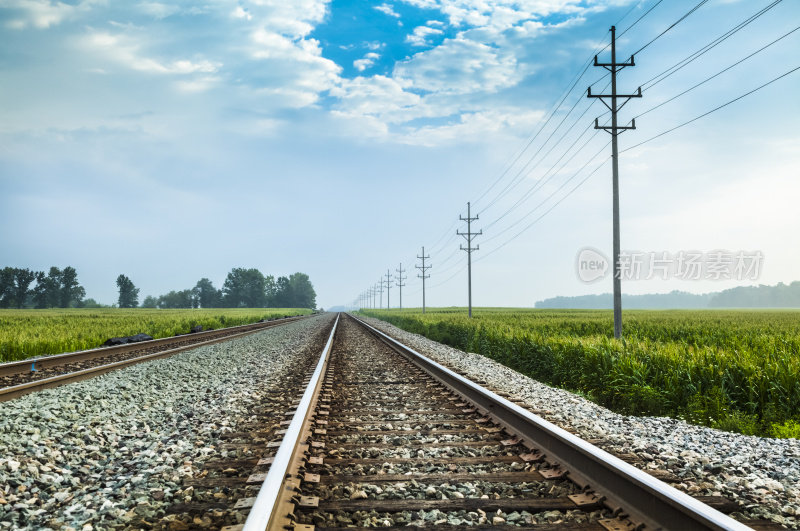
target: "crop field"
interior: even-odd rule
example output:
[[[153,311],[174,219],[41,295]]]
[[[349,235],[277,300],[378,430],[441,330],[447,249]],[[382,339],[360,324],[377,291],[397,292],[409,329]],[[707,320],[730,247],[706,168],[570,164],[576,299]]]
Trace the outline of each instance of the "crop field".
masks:
[[[725,310],[625,311],[623,319],[624,340],[613,339],[613,316],[610,310],[542,310],[485,308],[473,310],[473,319],[468,318],[464,308],[429,309],[424,315],[418,310],[362,310],[363,314],[385,320],[399,327],[462,350],[479,353],[542,382],[577,392],[600,404],[623,414],[669,416],[683,419],[693,423],[741,433],[775,437],[800,437],[800,310]]]
[[[159,338],[186,333],[195,325],[202,325],[204,329],[215,329],[251,323],[264,319],[312,313],[310,309],[285,309],[277,308],[255,309],[187,309],[177,310],[155,309],[125,309],[108,308],[100,309],[14,310],[0,309],[0,361],[10,361],[45,355],[88,349],[98,347],[111,337],[125,336],[143,333]]]

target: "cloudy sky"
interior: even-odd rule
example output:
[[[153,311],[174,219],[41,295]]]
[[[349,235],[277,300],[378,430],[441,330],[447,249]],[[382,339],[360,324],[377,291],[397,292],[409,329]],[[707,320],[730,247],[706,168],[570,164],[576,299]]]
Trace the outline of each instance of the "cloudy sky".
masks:
[[[0,0],[0,265],[45,269],[52,265],[76,267],[89,296],[106,303],[115,302],[115,276],[124,272],[141,290],[141,296],[190,287],[203,276],[220,286],[231,267],[254,267],[271,274],[309,273],[323,307],[350,302],[388,270],[408,269],[403,306],[421,304],[420,284],[413,266],[423,244],[430,255],[429,305],[466,304],[466,253],[459,251],[458,220],[471,200],[480,249],[473,256],[473,302],[477,305],[529,306],[545,297],[610,291],[610,279],[584,285],[575,274],[576,255],[586,246],[611,254],[611,175],[609,134],[592,129],[594,119],[609,120],[600,101],[584,97],[591,83],[596,94],[607,90],[608,73],[587,63],[595,53],[608,62],[609,27],[617,24],[619,61],[636,52],[635,65],[619,74],[620,92],[644,90],[642,98],[631,100],[619,115],[624,124],[635,116],[637,129],[620,135],[622,248],[639,252],[762,252],[758,280],[653,279],[624,282],[624,292],[709,291],[745,284],[797,281],[800,180],[800,71],[794,71],[738,101],[663,136],[648,140],[741,96],[800,66],[800,4],[792,0],[391,0],[276,0],[184,2]],[[682,95],[688,89],[744,59],[735,66]]]

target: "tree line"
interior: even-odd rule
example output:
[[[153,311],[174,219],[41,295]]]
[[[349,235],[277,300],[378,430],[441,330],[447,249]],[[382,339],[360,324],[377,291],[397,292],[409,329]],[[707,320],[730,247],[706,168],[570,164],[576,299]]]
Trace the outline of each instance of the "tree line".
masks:
[[[693,294],[676,290],[666,294],[622,295],[623,307],[628,309],[723,308],[800,308],[800,281],[795,281],[789,284],[780,283],[776,285],[742,286],[721,291],[702,294]],[[536,302],[535,308],[562,309],[604,309],[613,307],[612,294],[604,294],[567,297],[563,296],[551,298]]]
[[[95,303],[90,298],[84,302],[85,290],[78,282],[76,269],[68,265],[63,269],[54,266],[46,273],[42,271],[35,271],[25,268],[4,267],[0,272],[0,308],[53,308],[83,307],[88,303]]]
[[[283,308],[316,308],[316,293],[308,275],[300,272],[287,276],[263,275],[258,269],[233,268],[228,274],[221,288],[217,289],[209,279],[201,278],[193,288],[170,292],[158,297],[148,296],[142,301],[141,308],[256,308],[260,307]],[[47,273],[24,268],[6,267],[0,269],[0,308],[45,308],[102,307],[91,298],[87,299],[85,289],[79,284],[76,268],[69,266],[62,269],[52,266]],[[118,294],[117,306],[121,308],[139,308],[139,290],[127,275],[121,274],[116,279]]]
[[[142,302],[141,307],[146,308],[257,308],[261,307],[280,308],[316,308],[316,294],[308,275],[298,272],[288,276],[276,277],[262,274],[258,269],[233,268],[228,274],[221,288],[217,289],[208,278],[201,278],[194,287],[177,291],[172,291],[157,297],[147,295]],[[137,307],[139,291],[127,277],[120,275],[117,280],[119,291],[118,303],[120,307]]]

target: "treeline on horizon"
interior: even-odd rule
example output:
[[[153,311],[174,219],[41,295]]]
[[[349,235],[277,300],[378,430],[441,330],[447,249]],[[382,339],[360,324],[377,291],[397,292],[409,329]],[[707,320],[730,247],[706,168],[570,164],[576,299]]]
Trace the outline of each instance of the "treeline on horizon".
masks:
[[[623,307],[629,309],[705,309],[712,308],[800,308],[800,281],[795,281],[789,284],[779,283],[774,286],[765,285],[736,287],[719,292],[696,294],[675,290],[666,294],[622,295]],[[611,293],[596,295],[587,295],[570,297],[562,296],[537,301],[534,308],[559,309],[609,309],[613,307],[613,298]]]
[[[209,279],[201,278],[193,288],[171,292],[157,297],[147,295],[140,306],[138,296],[140,290],[125,274],[118,275],[116,282],[119,293],[117,304],[113,305],[122,308],[264,308],[316,308],[316,294],[308,275],[300,272],[276,278],[272,275],[263,275],[257,268],[233,268],[228,274],[221,289],[217,289]],[[0,308],[98,308],[111,306],[97,303],[93,298],[86,298],[86,290],[79,284],[76,268],[68,266],[63,269],[54,266],[46,273],[25,268],[7,267],[0,269]]]
[[[221,289],[217,289],[209,279],[205,278],[200,279],[193,288],[170,292],[159,297],[147,296],[140,306],[144,308],[236,308],[240,307],[251,308],[316,308],[316,294],[308,275],[300,272],[276,278],[272,275],[264,275],[257,269],[233,268],[228,274]]]

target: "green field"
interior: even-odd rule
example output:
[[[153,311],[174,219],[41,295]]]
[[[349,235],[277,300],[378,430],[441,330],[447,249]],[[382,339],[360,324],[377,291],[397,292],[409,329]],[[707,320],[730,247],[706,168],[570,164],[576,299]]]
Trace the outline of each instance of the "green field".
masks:
[[[468,319],[464,308],[431,309],[423,316],[419,310],[362,310],[363,314],[382,319],[411,332],[415,332],[462,350],[479,353],[545,383],[577,392],[604,406],[623,414],[673,416],[693,423],[741,433],[778,437],[800,437],[800,310],[724,310],[626,311],[623,315],[624,341],[613,340],[613,317],[610,310],[545,310],[480,308],[473,311],[473,319]]]
[[[283,309],[279,308],[253,309],[187,309],[177,310],[155,309],[127,309],[105,308],[99,309],[7,310],[0,308],[0,361],[18,360],[38,356],[95,348],[110,338],[145,333],[157,338],[167,337],[187,333],[194,325],[202,325],[204,329],[214,329],[252,323],[263,319],[312,313],[310,309]]]

